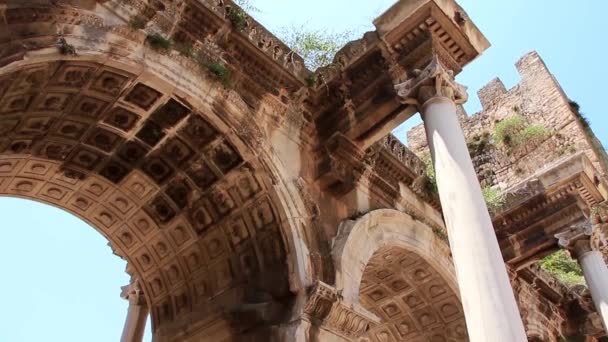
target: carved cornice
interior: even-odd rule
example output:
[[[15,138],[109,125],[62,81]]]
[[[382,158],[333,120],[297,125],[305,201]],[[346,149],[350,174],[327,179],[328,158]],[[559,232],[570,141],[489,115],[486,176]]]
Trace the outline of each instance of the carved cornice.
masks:
[[[406,186],[436,209],[441,210],[438,197],[430,194],[423,179],[429,180],[426,176],[426,167],[423,161],[422,161],[393,135],[389,134],[367,150],[366,153],[365,162],[384,183],[393,188],[391,192],[395,192],[399,195],[399,182]],[[387,186],[378,185],[383,188]]]
[[[594,177],[590,162],[585,155],[581,154],[540,171],[534,177],[519,185],[507,191],[507,204],[502,212],[493,218],[493,224],[503,252],[503,256],[508,263],[515,263],[524,262],[537,253],[556,248],[557,243],[556,234],[570,230],[572,226],[586,221],[592,207],[604,201],[603,184],[597,184],[593,181]]]
[[[408,76],[406,81],[394,86],[397,94],[401,99],[403,103],[415,105],[419,108],[423,107],[426,102],[435,97],[445,97],[450,99],[457,104],[462,104],[467,101],[468,97],[465,87],[455,82],[453,71],[447,69],[441,64],[437,55],[434,55],[430,64],[425,67],[423,71],[415,70]]]
[[[357,338],[369,330],[370,325],[378,322],[377,318],[373,317],[362,308],[357,309],[343,303],[336,289],[320,281],[316,281],[316,283],[311,287],[308,301],[304,308],[304,313],[305,317],[311,320],[313,324],[317,324],[337,334],[351,338]]]

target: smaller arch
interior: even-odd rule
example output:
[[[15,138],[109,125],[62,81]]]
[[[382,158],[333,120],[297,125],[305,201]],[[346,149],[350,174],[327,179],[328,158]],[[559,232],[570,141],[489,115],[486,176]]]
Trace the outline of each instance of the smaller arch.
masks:
[[[431,228],[407,214],[393,209],[378,209],[367,214],[355,221],[348,221],[341,223],[337,237],[333,240],[332,255],[336,269],[336,288],[341,291],[345,302],[352,304],[359,304],[359,294],[365,268],[375,252],[386,247],[400,247],[417,254],[432,266],[446,282],[453,292],[459,294],[458,290],[454,267],[451,259],[448,245],[436,235]]]

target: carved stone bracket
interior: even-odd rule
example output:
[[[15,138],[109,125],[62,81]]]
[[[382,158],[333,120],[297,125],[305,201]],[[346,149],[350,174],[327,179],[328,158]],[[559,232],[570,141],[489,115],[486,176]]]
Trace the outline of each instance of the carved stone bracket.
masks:
[[[468,98],[466,87],[455,82],[453,71],[449,70],[442,65],[435,54],[431,61],[427,67],[421,71],[417,70],[412,71],[407,77],[406,81],[395,85],[395,89],[404,104],[411,104],[420,107],[429,100],[434,97],[446,97],[452,100],[457,104],[462,104],[466,102]]]
[[[351,338],[358,338],[369,330],[371,325],[380,322],[377,318],[363,309],[350,306],[343,302],[335,288],[318,280],[311,288],[309,298],[304,309],[304,313],[307,318],[334,333]]]
[[[334,188],[346,191],[352,188],[356,182],[356,180],[361,173],[363,168],[362,160],[365,154],[355,144],[342,134],[337,133],[329,139],[321,152],[320,161],[317,167],[317,178],[322,189]]]

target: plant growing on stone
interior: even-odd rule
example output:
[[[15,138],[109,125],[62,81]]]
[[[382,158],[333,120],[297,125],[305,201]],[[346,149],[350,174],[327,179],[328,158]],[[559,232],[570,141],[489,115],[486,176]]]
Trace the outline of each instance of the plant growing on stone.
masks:
[[[249,0],[237,0],[233,1],[239,6],[231,6],[227,12],[227,16],[234,28],[238,31],[242,31],[245,29],[249,15],[246,13],[259,12],[259,9],[252,5]]]
[[[247,15],[242,9],[236,7],[232,7],[228,12],[228,18],[232,24],[234,28],[238,31],[243,31],[246,25],[246,21]]]
[[[502,209],[506,203],[506,197],[504,193],[498,188],[487,186],[482,189],[483,196],[489,211],[492,213],[495,213]]]
[[[433,227],[432,230],[437,237],[449,244],[449,239],[447,233],[445,229],[437,228]]]
[[[427,182],[424,187],[427,193],[434,194],[438,192],[437,185],[436,176],[432,160],[430,153],[426,152],[419,157],[425,165],[425,174],[428,181]]]
[[[491,145],[490,136],[490,132],[482,132],[484,133],[474,135],[467,140],[467,145],[469,153],[472,157],[479,155],[483,153],[485,149]]]
[[[129,22],[129,27],[134,30],[137,30],[144,29],[146,25],[147,21],[141,17],[139,16],[134,16]]]
[[[305,79],[307,86],[312,87],[317,83],[317,79],[315,75],[313,74],[309,76]]]
[[[157,33],[153,33],[148,35],[146,39],[147,41],[153,49],[158,50],[164,50],[166,51],[172,48],[173,42],[169,39]]]
[[[58,40],[57,47],[59,51],[60,54],[65,55],[71,55],[76,56],[77,54],[74,46],[70,44],[67,43],[66,39],[62,37]]]
[[[541,125],[537,124],[531,124],[533,125],[526,126],[519,134],[517,138],[518,140],[518,145],[520,145],[539,142],[546,137],[548,133],[545,127]]]
[[[514,115],[504,119],[497,123],[494,129],[492,136],[493,141],[497,144],[502,146],[509,147],[513,147],[516,141],[516,137],[520,130],[524,127],[525,123],[522,117],[518,115]]]
[[[202,63],[202,67],[203,65],[210,73],[214,75],[221,80],[225,87],[228,87],[230,84],[231,75],[231,71],[223,64],[218,62],[213,62],[209,63]]]
[[[541,268],[554,276],[565,285],[569,286],[585,284],[585,282],[582,271],[577,261],[571,258],[567,251],[561,250],[551,254],[542,259],[539,263]]]
[[[188,42],[184,42],[176,44],[176,49],[180,54],[181,55],[187,57],[193,57],[194,55],[194,50],[192,45]]]
[[[569,105],[572,111],[577,117],[585,129],[588,130],[590,129],[590,125],[589,121],[586,117],[580,110],[580,106],[576,101],[570,100],[569,101]]]
[[[309,69],[314,70],[332,63],[333,59],[336,54],[352,37],[352,32],[348,31],[337,33],[329,33],[319,30],[311,30],[303,26],[293,26],[281,29],[279,35],[283,42],[304,59],[305,64]]]
[[[527,124],[523,117],[519,115],[513,115],[502,120],[496,124],[492,136],[492,140],[497,144],[506,148],[510,152],[522,146],[537,143],[546,137],[549,133],[543,125],[537,124]]]

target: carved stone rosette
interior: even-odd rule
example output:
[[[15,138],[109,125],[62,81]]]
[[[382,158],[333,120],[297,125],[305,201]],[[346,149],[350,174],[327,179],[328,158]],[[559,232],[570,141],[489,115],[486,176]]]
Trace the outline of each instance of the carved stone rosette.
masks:
[[[318,280],[312,287],[310,293],[308,301],[304,309],[305,316],[312,321],[314,321],[328,330],[340,335],[352,338],[358,338],[369,330],[370,326],[375,323],[376,319],[372,317],[362,309],[358,310],[354,307],[345,304],[339,296],[336,290],[332,287]]]
[[[417,70],[412,71],[408,76],[406,81],[395,85],[395,90],[403,103],[415,105],[420,108],[429,100],[434,97],[445,97],[450,99],[457,104],[462,104],[466,102],[468,98],[467,89],[466,87],[455,82],[453,71],[446,68],[441,64],[436,54],[427,67],[421,71]]]

